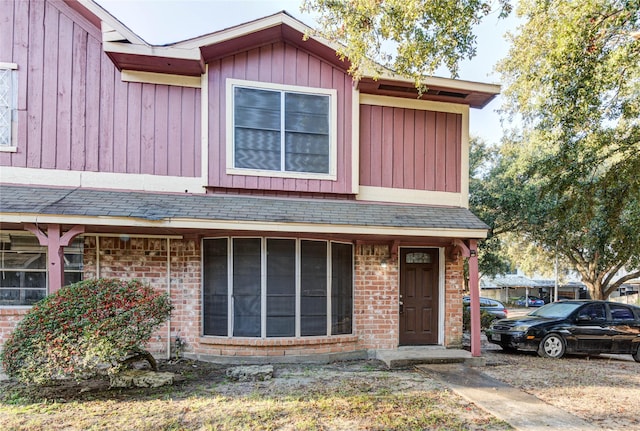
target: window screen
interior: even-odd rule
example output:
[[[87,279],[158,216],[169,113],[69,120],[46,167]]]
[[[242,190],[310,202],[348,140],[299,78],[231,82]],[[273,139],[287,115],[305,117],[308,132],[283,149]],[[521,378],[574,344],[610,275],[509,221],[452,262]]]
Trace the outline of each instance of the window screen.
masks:
[[[301,290],[301,336],[322,335],[327,335],[327,246],[326,242],[316,241],[301,241],[301,272],[300,276]]]
[[[203,240],[203,331],[205,335],[246,337],[294,337],[298,333],[303,336],[335,335],[352,333],[353,295],[353,248],[351,244],[331,243],[327,241],[264,238],[237,238],[231,239],[221,238]],[[331,310],[328,309],[328,295],[331,295]],[[327,284],[328,274],[331,274],[331,282]],[[227,302],[232,293],[232,303]],[[229,258],[230,244],[233,251]],[[227,333],[230,326],[233,333]],[[329,324],[332,331],[328,335]]]
[[[296,240],[280,239],[267,239],[267,337],[276,337],[295,336],[296,287],[295,268]]]
[[[234,311],[233,328],[233,335],[243,337],[261,337],[261,238],[251,238],[249,239],[234,239],[233,244],[233,307]]]
[[[211,335],[226,336],[228,332],[228,262],[227,253],[228,245],[226,239],[213,239],[203,241],[203,252],[204,256],[203,263],[204,268],[203,272],[204,334]]]
[[[330,96],[234,86],[234,168],[266,170],[284,172],[296,172],[328,174],[330,170]]]
[[[332,328],[331,333],[332,335],[352,333],[352,320],[353,298],[352,283],[353,285],[353,265],[352,248],[350,244],[332,243],[331,248],[332,276],[332,284],[331,288],[332,294]]]
[[[329,96],[308,95],[293,93],[285,93],[285,127],[286,131],[285,156],[285,171],[298,172],[329,173],[329,123],[328,119],[329,105]]]

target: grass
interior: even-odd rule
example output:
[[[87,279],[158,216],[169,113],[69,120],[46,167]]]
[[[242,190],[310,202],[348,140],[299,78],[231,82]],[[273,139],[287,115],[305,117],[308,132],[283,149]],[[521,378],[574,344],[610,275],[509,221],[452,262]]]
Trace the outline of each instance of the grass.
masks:
[[[275,379],[263,382],[230,382],[224,376],[224,370],[198,365],[199,369],[181,383],[170,388],[123,390],[110,390],[104,387],[83,392],[77,386],[75,392],[22,386],[17,384],[0,384],[0,430],[46,430],[53,429],[76,430],[306,430],[497,430],[510,429],[508,425],[467,403],[451,392],[412,370],[388,372],[366,362],[357,364],[277,370]]]

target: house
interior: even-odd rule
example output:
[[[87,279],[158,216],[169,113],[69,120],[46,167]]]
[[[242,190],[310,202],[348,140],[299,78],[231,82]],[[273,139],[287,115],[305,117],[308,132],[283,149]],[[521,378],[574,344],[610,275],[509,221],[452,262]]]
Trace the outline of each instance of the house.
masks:
[[[428,79],[428,92],[418,99],[413,82],[388,73],[377,80],[367,76],[355,83],[329,43],[318,38],[302,39],[307,27],[284,12],[169,46],[150,46],[92,1],[35,0],[6,3],[0,11],[0,120],[0,227],[1,231],[0,344],[33,303],[71,281],[94,277],[140,278],[169,293],[175,308],[170,321],[155,335],[149,347],[156,354],[168,354],[177,339],[185,344],[185,355],[206,360],[230,356],[283,358],[323,354],[362,355],[406,345],[461,346],[462,334],[463,262],[468,258],[474,316],[479,316],[476,243],[486,235],[487,226],[468,210],[469,110],[485,106],[500,90],[494,85],[440,78]],[[479,356],[479,317],[473,327],[473,354]]]

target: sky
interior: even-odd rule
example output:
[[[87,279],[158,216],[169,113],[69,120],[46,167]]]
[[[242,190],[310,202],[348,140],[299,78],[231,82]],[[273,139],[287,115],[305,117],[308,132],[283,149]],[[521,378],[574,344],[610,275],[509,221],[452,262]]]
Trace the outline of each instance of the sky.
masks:
[[[172,43],[199,36],[234,26],[285,10],[290,14],[313,28],[314,22],[312,15],[300,13],[301,0],[96,0],[100,5],[148,43],[158,45]],[[477,55],[471,60],[464,61],[460,66],[459,78],[471,81],[500,84],[498,75],[492,72],[496,63],[507,54],[509,45],[503,36],[505,32],[515,30],[518,21],[512,17],[500,21],[495,13],[486,18],[477,28]],[[488,143],[494,144],[499,142],[502,135],[500,117],[497,111],[502,100],[498,97],[481,110],[472,109],[470,115],[470,134],[483,139]]]

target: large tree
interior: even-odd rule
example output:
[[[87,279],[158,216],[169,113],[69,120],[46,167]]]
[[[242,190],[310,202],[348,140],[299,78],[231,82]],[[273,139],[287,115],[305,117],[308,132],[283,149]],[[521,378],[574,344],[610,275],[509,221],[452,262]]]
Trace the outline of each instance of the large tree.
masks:
[[[350,72],[356,79],[365,74],[379,75],[383,66],[401,75],[414,78],[418,86],[426,76],[431,76],[439,67],[446,67],[453,77],[457,76],[459,61],[475,56],[476,37],[473,32],[474,27],[495,8],[503,18],[511,12],[510,0],[304,0],[302,10],[316,14],[320,35],[341,45],[338,54],[349,59],[351,66]]]
[[[517,13],[524,22],[511,38],[512,46],[508,56],[498,67],[507,85],[505,111],[514,119],[517,129],[503,144],[500,161],[492,175],[496,180],[494,208],[498,211],[496,222],[502,229],[517,232],[527,239],[549,250],[557,250],[574,265],[593,298],[606,298],[625,281],[640,277],[640,132],[640,41],[638,35],[640,20],[640,0],[522,0]]]

